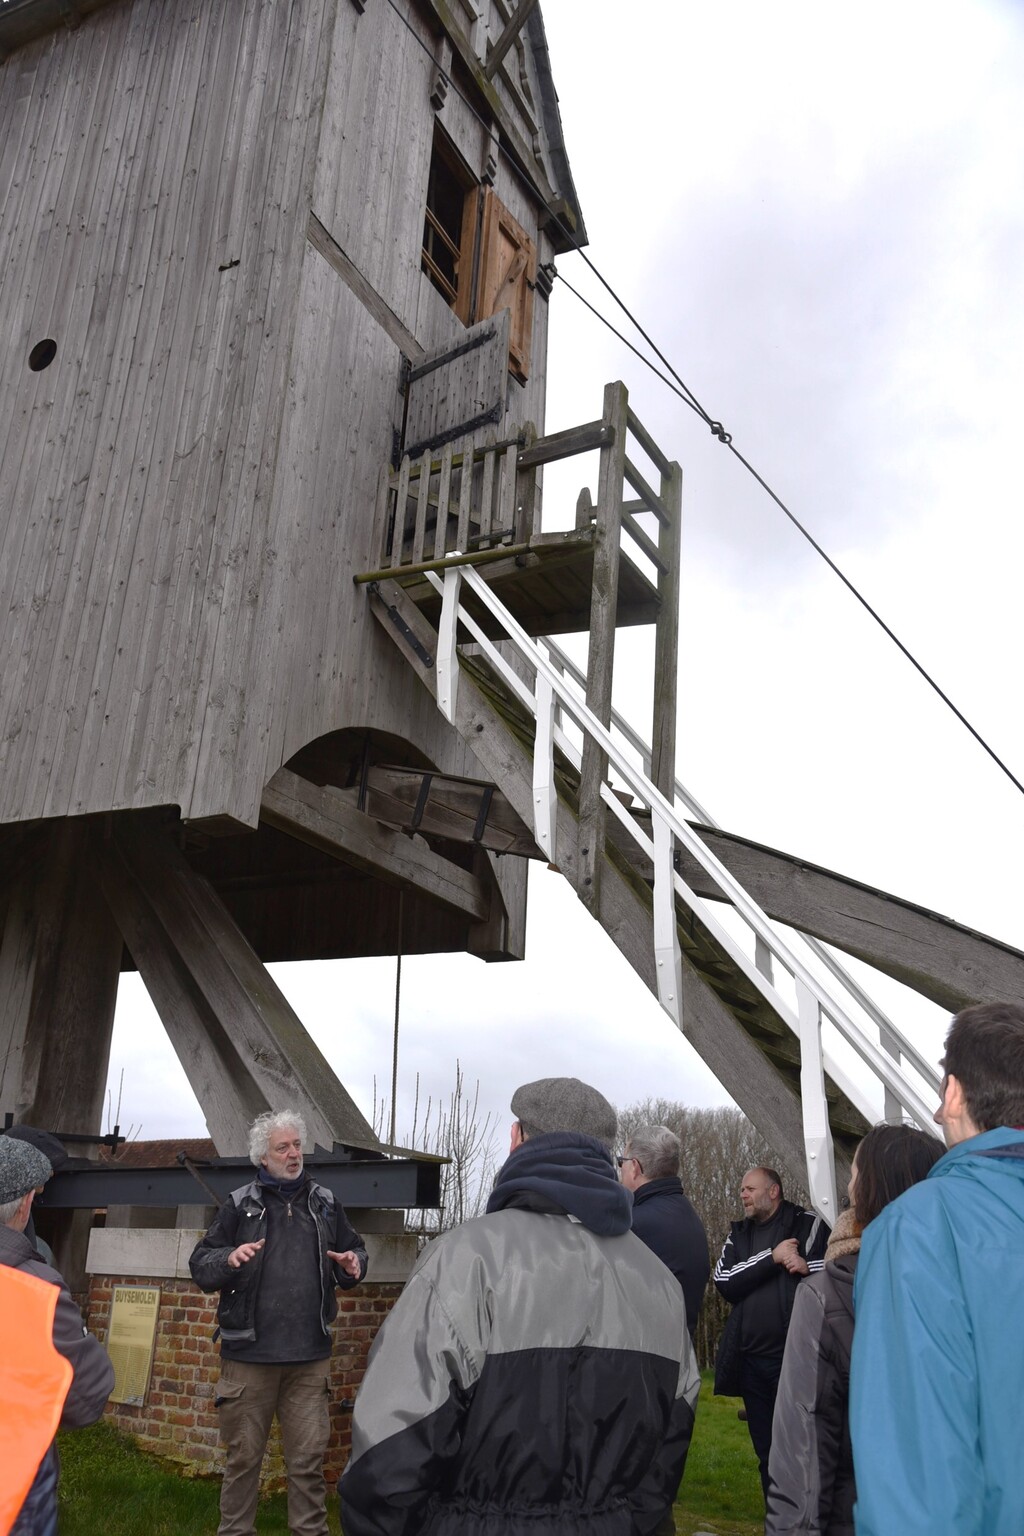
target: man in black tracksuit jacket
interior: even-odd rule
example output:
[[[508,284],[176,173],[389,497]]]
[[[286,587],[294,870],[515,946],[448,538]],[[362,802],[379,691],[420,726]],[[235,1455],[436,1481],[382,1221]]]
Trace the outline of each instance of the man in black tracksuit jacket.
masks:
[[[773,1416],[784,1349],[797,1285],[806,1274],[821,1271],[831,1227],[815,1215],[783,1199],[780,1176],[773,1169],[755,1168],[746,1172],[739,1192],[746,1217],[733,1223],[712,1276],[719,1292],[732,1306],[716,1358],[715,1394],[742,1396],[766,1502]]]
[[[297,1112],[283,1111],[259,1116],[250,1131],[250,1152],[258,1177],[229,1196],[189,1259],[193,1280],[203,1291],[221,1290],[218,1315],[222,1362],[216,1398],[227,1458],[222,1486],[219,1536],[253,1536],[262,1460],[274,1416],[278,1417],[288,1478],[288,1524],[293,1536],[327,1536],[323,1462],[330,1431],[329,1408],[331,1325],[337,1311],[335,1287],[352,1288],[366,1275],[367,1257],[363,1244],[331,1191],[311,1180],[304,1171],[302,1149],[306,1128]]]
[[[610,1150],[616,1131],[615,1111],[601,1095],[576,1079],[545,1079],[516,1091],[512,1148],[483,1215],[430,1243],[373,1346],[354,1414],[352,1457],[338,1487],[345,1536],[567,1536],[650,1536],[679,1485],[690,1437],[699,1384],[680,1289],[670,1272],[630,1231],[630,1197],[618,1182]]]

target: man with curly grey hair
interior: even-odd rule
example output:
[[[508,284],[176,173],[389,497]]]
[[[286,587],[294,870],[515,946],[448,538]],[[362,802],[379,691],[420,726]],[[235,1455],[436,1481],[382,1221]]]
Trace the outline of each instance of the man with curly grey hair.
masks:
[[[227,1448],[218,1536],[253,1536],[262,1461],[275,1413],[279,1423],[288,1479],[288,1524],[293,1536],[327,1536],[323,1463],[330,1431],[329,1412],[331,1325],[337,1312],[335,1287],[352,1288],[366,1275],[366,1249],[331,1191],[307,1177],[302,1151],[308,1134],[300,1113],[287,1109],[260,1115],[250,1128],[249,1149],[257,1179],[231,1193],[189,1259],[192,1278],[205,1291],[221,1290],[218,1315],[222,1362],[217,1398],[222,1437]]]

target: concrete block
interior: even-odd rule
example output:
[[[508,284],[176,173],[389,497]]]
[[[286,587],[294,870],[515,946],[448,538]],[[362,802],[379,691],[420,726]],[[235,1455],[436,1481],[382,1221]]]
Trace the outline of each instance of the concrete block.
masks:
[[[94,1229],[90,1235],[86,1270],[91,1274],[145,1278],[189,1278],[188,1259],[196,1243],[203,1234],[199,1229],[106,1227]]]

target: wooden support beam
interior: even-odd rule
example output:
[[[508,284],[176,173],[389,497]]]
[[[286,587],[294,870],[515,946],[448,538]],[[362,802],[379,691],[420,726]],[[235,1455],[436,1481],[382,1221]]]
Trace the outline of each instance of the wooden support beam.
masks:
[[[612,445],[613,431],[606,420],[599,420],[566,429],[537,439],[518,453],[517,464],[519,469],[532,468]]]
[[[952,1012],[975,1003],[1003,1001],[1024,996],[1024,952],[966,928],[941,915],[789,855],[712,828],[697,827],[701,837],[768,915],[862,960]],[[714,900],[722,896],[698,863],[684,855],[682,873],[698,894]]]
[[[250,1121],[265,1109],[291,1107],[303,1113],[311,1140],[328,1149],[334,1141],[378,1150],[379,1140],[209,883],[194,871],[176,845],[174,824],[161,824],[144,814],[117,818],[111,840],[102,846],[96,868],[101,886],[206,1117],[208,1128],[221,1156],[245,1154]]]
[[[418,828],[424,835],[462,843],[473,842],[493,852],[535,859],[543,857],[535,842],[531,829],[525,826],[505,796],[493,786],[478,781],[431,773],[427,796],[421,800],[425,771],[376,765],[368,770],[363,809],[368,817],[398,830],[411,831],[418,812]],[[351,805],[358,791],[339,791]]]
[[[651,780],[670,804],[674,798],[677,717],[678,713],[678,651],[682,504],[682,469],[674,462],[661,479],[661,499],[669,513],[669,521],[660,531],[659,549],[662,559],[658,585],[659,605],[655,636],[654,693],[652,737]]]
[[[489,81],[493,78],[508,51],[520,33],[528,17],[536,5],[537,0],[519,0],[519,3],[488,56],[484,71],[485,76]]]
[[[627,388],[619,381],[605,386],[602,421],[611,429],[611,441],[601,449],[596,517],[586,696],[588,706],[603,724],[610,724],[612,685],[619,584],[621,512],[628,406]],[[580,862],[577,874],[577,894],[591,910],[595,910],[602,868],[606,818],[600,789],[607,767],[605,756],[589,736],[584,739],[580,785]]]
[[[623,472],[625,478],[637,493],[645,507],[656,516],[661,523],[667,526],[671,515],[669,510],[649,485],[643,476],[627,457],[624,461]]]
[[[670,475],[674,466],[668,459],[660,447],[631,408],[628,414],[628,430],[637,439],[644,451],[663,477]]]
[[[654,566],[659,575],[667,574],[666,561],[657,544],[636,520],[634,515],[627,513],[623,506],[623,529],[638,546],[644,555]],[[642,502],[639,507],[644,510]]]
[[[525,956],[527,897],[527,864],[522,858],[500,857],[489,851],[481,849],[476,860],[476,873],[491,891],[489,916],[486,921],[471,928],[467,945],[468,952],[488,962],[522,960]]]
[[[382,825],[354,807],[342,793],[330,787],[320,787],[283,768],[276,773],[264,790],[261,806],[261,820],[373,876],[411,890],[481,923],[489,915],[489,894],[477,877],[431,850],[425,843]]]
[[[0,960],[0,1110],[12,1112],[15,1120],[52,1131],[88,1134],[102,1133],[104,1099],[123,942],[109,907],[95,889],[96,852],[103,839],[104,820],[78,817],[39,826],[32,837],[12,850]],[[84,1285],[91,1212],[62,1212],[49,1234],[60,1269],[75,1290]],[[31,859],[24,863],[16,854],[31,851]]]
[[[103,840],[103,821],[92,817],[55,821],[34,843],[34,858],[11,888],[0,953],[0,1107],[22,1121],[53,1130],[86,1133],[100,1132],[112,1029],[123,943],[112,913],[96,891],[94,870],[97,851]]]

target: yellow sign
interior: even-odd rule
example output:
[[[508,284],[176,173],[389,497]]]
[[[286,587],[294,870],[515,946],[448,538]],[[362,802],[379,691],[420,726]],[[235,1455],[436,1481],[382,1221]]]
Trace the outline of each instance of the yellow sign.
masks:
[[[132,1405],[142,1405],[148,1388],[152,1366],[156,1328],[161,1293],[159,1287],[114,1286],[113,1291],[107,1349],[115,1371],[115,1384],[109,1400]]]

